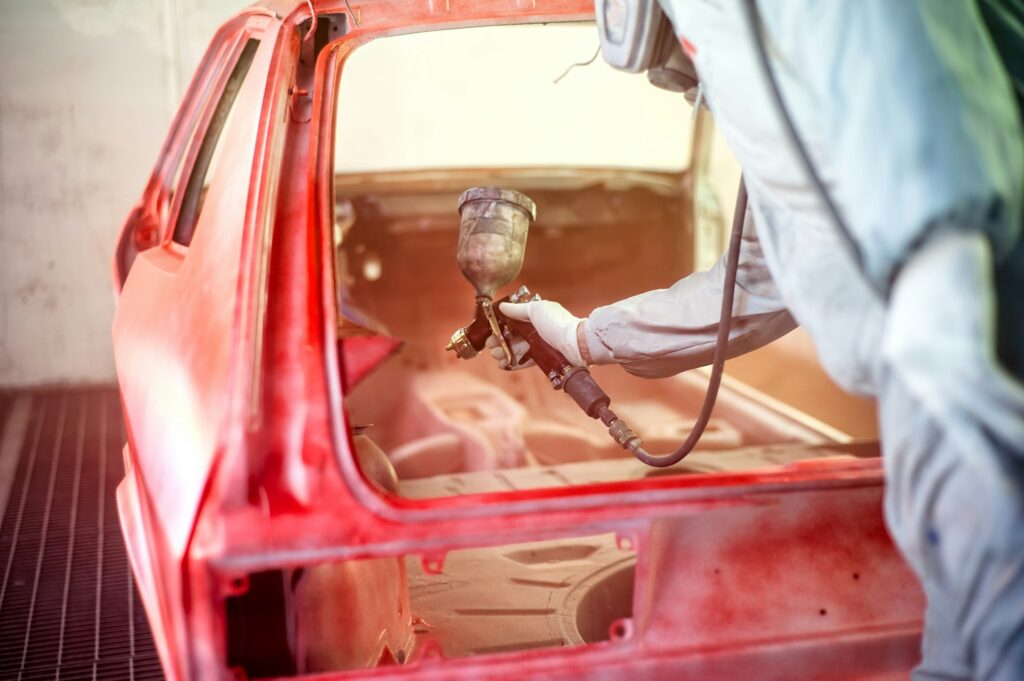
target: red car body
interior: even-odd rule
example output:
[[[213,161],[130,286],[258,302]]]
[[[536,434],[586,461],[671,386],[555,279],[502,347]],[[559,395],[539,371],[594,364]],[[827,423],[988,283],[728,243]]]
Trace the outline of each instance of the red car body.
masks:
[[[882,520],[882,470],[878,457],[818,460],[759,472],[679,476],[413,500],[380,492],[358,465],[345,407],[349,388],[394,348],[386,338],[339,338],[331,258],[333,129],[338,71],[348,51],[378,36],[451,27],[592,19],[593,5],[585,0],[352,0],[353,21],[346,2],[282,0],[262,2],[221,28],[186,95],[145,193],[126,224],[114,263],[119,296],[113,334],[128,441],[118,507],[132,566],[168,679],[231,678],[278,674],[273,664],[259,668],[259,643],[251,626],[241,659],[237,632],[267,612],[260,576],[328,563],[341,566],[331,582],[349,668],[316,678],[440,678],[903,679],[918,657],[923,600],[919,587],[891,544]],[[611,533],[637,556],[631,615],[604,641],[573,647],[546,647],[448,659],[429,645],[411,645],[416,612],[411,613],[399,556],[419,556],[436,571],[451,550]],[[261,40],[235,104],[236,112],[190,245],[176,243],[171,232],[185,192],[174,189],[200,152],[192,141],[213,116],[212,96],[229,77],[230,65],[254,34]]]

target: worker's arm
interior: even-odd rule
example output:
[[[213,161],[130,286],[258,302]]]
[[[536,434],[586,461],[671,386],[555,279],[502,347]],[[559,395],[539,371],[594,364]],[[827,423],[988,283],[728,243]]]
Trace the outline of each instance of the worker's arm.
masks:
[[[721,312],[722,289],[725,276],[725,255],[711,270],[691,274],[669,288],[647,292],[616,303],[595,309],[582,325],[587,349],[594,364],[620,363],[628,372],[645,377],[662,377],[710,364],[715,348]],[[727,357],[732,357],[754,350],[786,334],[797,326],[782,302],[770,274],[758,241],[751,215],[748,211],[741,248]]]
[[[712,269],[688,275],[669,288],[651,291],[595,309],[587,319],[580,320],[556,302],[543,300],[521,304],[501,303],[501,311],[513,318],[532,323],[543,339],[574,364],[618,364],[634,375],[652,378],[663,377],[710,364],[717,344],[727,253]],[[752,214],[747,211],[741,245],[727,357],[738,356],[767,344],[798,326],[783,304],[770,273],[757,237]],[[493,356],[502,364],[504,355],[493,338],[487,341]],[[519,356],[527,350],[521,341],[513,341],[513,351]]]

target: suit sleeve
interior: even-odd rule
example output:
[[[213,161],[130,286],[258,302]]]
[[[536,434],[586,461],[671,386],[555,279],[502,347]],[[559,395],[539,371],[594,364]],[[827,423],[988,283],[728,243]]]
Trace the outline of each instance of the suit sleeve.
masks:
[[[632,374],[652,378],[668,376],[711,363],[717,340],[726,263],[724,255],[712,269],[688,275],[669,288],[650,291],[594,310],[586,320],[584,328],[589,349],[595,364],[618,363]],[[770,274],[748,210],[741,248],[727,357],[737,356],[765,345],[794,329],[797,325],[783,304]]]

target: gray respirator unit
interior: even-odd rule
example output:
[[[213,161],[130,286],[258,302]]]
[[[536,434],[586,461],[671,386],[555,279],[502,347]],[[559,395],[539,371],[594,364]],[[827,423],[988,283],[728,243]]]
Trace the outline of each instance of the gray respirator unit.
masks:
[[[692,104],[695,99],[699,81],[693,64],[683,51],[680,42],[675,35],[671,23],[656,0],[595,0],[595,14],[598,27],[602,55],[605,61],[614,68],[632,73],[647,72],[648,80],[657,87],[676,92],[683,92]]]

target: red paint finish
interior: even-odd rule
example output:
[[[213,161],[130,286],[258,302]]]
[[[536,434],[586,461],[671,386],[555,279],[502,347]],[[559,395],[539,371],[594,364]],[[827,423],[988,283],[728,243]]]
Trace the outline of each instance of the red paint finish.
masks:
[[[402,340],[385,336],[364,337],[359,335],[339,340],[339,354],[341,355],[343,384],[347,389],[352,389],[376,368],[385,361],[398,352]]]
[[[402,589],[405,573],[392,567],[400,554],[442,555],[449,549],[610,532],[635,538],[639,557],[632,634],[621,640],[568,649],[552,648],[457,660],[436,660],[416,650],[403,666],[379,641],[403,641],[412,621],[391,599],[338,599],[350,640],[367,642],[345,656],[396,663],[374,672],[374,678],[668,678],[901,679],[916,659],[923,598],[885,534],[881,519],[881,468],[878,460],[838,460],[751,473],[656,477],[638,481],[417,500],[385,495],[360,470],[345,415],[345,391],[395,347],[388,340],[338,342],[331,253],[334,103],[337,78],[345,55],[361,42],[392,33],[486,24],[586,19],[593,11],[586,0],[413,0],[351,1],[360,25],[322,50],[314,68],[300,61],[308,3],[282,0],[245,12],[219,32],[181,107],[148,188],[123,233],[114,271],[125,277],[114,325],[115,354],[129,439],[118,503],[132,564],[168,679],[231,678],[227,604],[244,602],[251,574],[367,557],[378,590]],[[243,88],[192,244],[186,248],[169,240],[181,197],[176,177],[196,157],[192,131],[204,129],[233,58],[249,36],[261,41]],[[289,114],[293,91],[312,91],[311,121]],[[347,12],[344,1],[315,3],[318,14]]]

